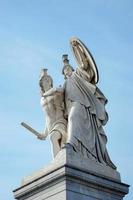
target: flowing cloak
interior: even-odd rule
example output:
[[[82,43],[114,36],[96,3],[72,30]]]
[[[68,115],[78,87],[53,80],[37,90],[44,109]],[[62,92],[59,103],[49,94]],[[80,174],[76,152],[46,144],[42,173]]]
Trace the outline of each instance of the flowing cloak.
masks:
[[[99,162],[107,165],[114,169],[116,169],[115,165],[114,165],[110,159],[106,148],[107,138],[105,134],[102,126],[106,124],[108,117],[107,113],[105,109],[105,105],[107,102],[107,100],[103,94],[97,86],[90,83],[77,74],[77,72],[74,72],[72,76],[66,80],[65,84],[64,85],[65,96],[66,112],[68,115],[68,136],[67,143],[69,143],[73,146],[76,151],[82,151],[82,152],[85,156],[97,159]]]

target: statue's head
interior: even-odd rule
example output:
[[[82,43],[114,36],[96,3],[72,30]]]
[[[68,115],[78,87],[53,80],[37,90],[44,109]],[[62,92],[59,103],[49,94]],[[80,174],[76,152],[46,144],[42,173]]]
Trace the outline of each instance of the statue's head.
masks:
[[[40,78],[40,83],[39,81],[42,93],[44,93],[53,87],[53,81],[51,77],[47,74],[47,69],[43,68],[45,69],[41,69]]]
[[[62,57],[64,65],[62,70],[62,74],[63,74],[65,79],[69,78],[72,74],[73,70],[74,71],[73,67],[69,64],[68,55],[63,55]]]
[[[69,78],[70,76],[71,78],[72,73],[74,70],[72,66],[68,65],[67,65],[65,66],[64,66],[62,70],[62,74],[63,74],[65,79]]]
[[[42,94],[48,91],[49,90],[53,87],[53,83],[52,79],[48,78],[50,79],[47,79],[43,80],[41,91],[42,91]],[[44,95],[42,95],[42,96],[43,96]]]
[[[44,81],[44,85],[43,86],[44,90],[44,94],[46,92],[53,87],[53,83],[52,79],[49,78],[48,80]]]

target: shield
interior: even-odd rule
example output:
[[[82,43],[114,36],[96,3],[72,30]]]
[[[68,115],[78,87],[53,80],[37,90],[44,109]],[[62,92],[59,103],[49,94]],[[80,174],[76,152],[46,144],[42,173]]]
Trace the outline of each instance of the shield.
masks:
[[[82,41],[75,37],[74,37],[70,39],[70,43],[72,50],[73,53],[77,63],[79,67],[83,66],[84,65],[84,61],[87,60],[87,61],[94,72],[94,80],[95,84],[98,83],[99,77],[98,70],[94,59],[92,55],[88,49],[83,43]]]

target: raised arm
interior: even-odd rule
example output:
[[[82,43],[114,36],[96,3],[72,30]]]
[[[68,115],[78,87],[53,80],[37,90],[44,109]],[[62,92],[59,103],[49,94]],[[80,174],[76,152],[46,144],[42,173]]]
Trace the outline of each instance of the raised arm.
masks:
[[[88,81],[94,84],[96,84],[98,81],[98,72],[96,64],[90,52],[86,46],[77,38],[72,38],[70,41],[70,42],[74,56],[78,65],[77,72],[77,73]]]
[[[90,66],[88,59],[86,55],[82,46],[80,45],[79,44],[75,39],[73,42],[72,40],[73,51],[78,62],[78,67],[82,67],[80,68],[87,70]]]

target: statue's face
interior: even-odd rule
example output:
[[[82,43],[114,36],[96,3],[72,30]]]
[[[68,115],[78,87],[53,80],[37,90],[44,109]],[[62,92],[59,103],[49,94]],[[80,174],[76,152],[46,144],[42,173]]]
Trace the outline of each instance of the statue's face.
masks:
[[[71,67],[67,66],[64,70],[64,74],[66,78],[67,78],[71,77],[72,73],[72,71]]]
[[[52,84],[49,80],[45,79],[47,80],[43,80],[43,87],[45,92],[46,92],[50,89],[52,88]]]

